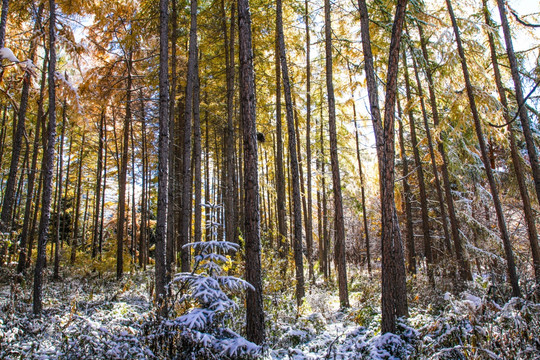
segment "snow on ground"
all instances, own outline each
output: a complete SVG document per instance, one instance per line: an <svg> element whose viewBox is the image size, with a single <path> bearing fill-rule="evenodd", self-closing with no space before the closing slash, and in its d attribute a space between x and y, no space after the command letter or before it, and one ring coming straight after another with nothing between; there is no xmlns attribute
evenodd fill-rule
<svg viewBox="0 0 540 360"><path fill-rule="evenodd" d="M455 294L414 289L410 295L410 316L406 324L400 324L397 334L380 334L379 291L368 276L351 280L351 308L341 312L335 288L320 283L310 287L302 307L297 310L292 294L277 291L265 296L268 343L264 345L261 357L266 360L365 359L540 359L540 304L528 300L514 299L504 302L491 296L485 285L470 284L466 292ZM12 281L13 277L0 274L0 359L152 359L159 358L200 359L187 353L178 355L183 343L174 343L175 356L165 355L168 351L160 351L158 356L154 356L156 329L164 329L163 325L156 326L152 310L153 273L149 271L126 275L124 280L117 282L112 275L102 276L92 273L78 276L73 274L58 282L49 281L44 287L44 313L39 319L31 314L31 281L17 285ZM244 315L240 312L232 315L241 326ZM216 359L235 359L234 355L215 355Z"/></svg>

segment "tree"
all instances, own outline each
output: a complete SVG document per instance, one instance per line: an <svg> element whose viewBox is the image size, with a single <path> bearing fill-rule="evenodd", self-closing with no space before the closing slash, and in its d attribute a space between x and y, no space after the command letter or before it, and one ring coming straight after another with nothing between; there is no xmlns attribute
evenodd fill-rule
<svg viewBox="0 0 540 360"><path fill-rule="evenodd" d="M19 260L17 270L18 273L22 273L26 268L27 256L28 236L29 232L35 182L35 177L37 169L37 163L39 151L39 143L43 118L43 108L40 101L37 115L36 128L34 133L33 150L31 165L28 177L27 196L26 200L23 224L23 228L21 232L20 251ZM42 3L39 8L35 24L34 30L41 29L42 26L41 21L44 7ZM44 63L44 67L41 80L40 93L39 98L42 100L44 96L45 71L47 55L45 56ZM30 80L30 73L24 74L28 83Z"/></svg>
<svg viewBox="0 0 540 360"><path fill-rule="evenodd" d="M538 152L535 144L531 127L531 123L525 103L519 71L516 56L513 47L512 37L506 14L505 0L497 0L498 7L506 46L506 50L510 67L516 99L518 104L518 112L522 127L528 153L538 201L540 204L540 161Z"/></svg>
<svg viewBox="0 0 540 360"><path fill-rule="evenodd" d="M258 176L257 171L258 165L256 131L255 104L256 106L251 27L251 17L248 0L238 0L238 12L240 80L240 103L241 107L240 116L243 133L244 177L244 205L245 209L244 218L245 222L246 260L246 281L254 287L247 290L246 307L246 332L248 340L260 345L264 340L264 316L262 294L260 232L259 201Z"/></svg>
<svg viewBox="0 0 540 360"><path fill-rule="evenodd" d="M428 200L425 187L424 172L422 162L420 156L418 143L416 133L416 128L412 109L408 108L407 112L409 120L409 126L414 157L419 187L419 191L422 216L422 222L424 249L424 255L426 258L429 281L434 285L433 270L433 261L431 237L429 224L430 222L427 202ZM406 52L403 50L403 57L405 81L407 102L412 105L412 100L409 75L406 58ZM438 179L437 170L435 166L434 171L437 180ZM440 211L444 219L445 214L444 211ZM440 202L441 208L444 209L444 204Z"/></svg>
<svg viewBox="0 0 540 360"><path fill-rule="evenodd" d="M74 224L72 236L70 262L72 265L75 263L76 255L76 251L79 244L78 238L79 240L80 213L80 209L82 189L82 183L83 163L85 147L86 133L86 129L87 128L83 127L82 132L83 133L80 146L79 161L77 174L77 183L75 213Z"/></svg>
<svg viewBox="0 0 540 360"><path fill-rule="evenodd" d="M442 141L438 142L438 150L442 158L442 164L441 168L448 212L450 219L450 223L454 247L458 263L461 280L472 280L471 270L465 254L459 232L459 226L456 214L450 180L450 176L448 168L448 162L445 147L445 138L443 133ZM424 35L422 26L418 22L418 27L420 38L420 43L422 51L424 69L428 84L429 100L432 112L433 122L435 127L439 126L439 115L432 74L432 70L429 64L429 56ZM415 75L417 79L419 95L422 100L422 92L415 60L413 57L413 65L415 68ZM431 139L431 135L427 121L427 117L423 115L424 119L424 124L428 140L428 145L432 143ZM433 165L434 154L433 146L430 146L430 153Z"/></svg>
<svg viewBox="0 0 540 360"><path fill-rule="evenodd" d="M408 179L409 175L409 171L408 160L405 148L405 144L403 126L403 120L400 115L398 124L399 126L399 139L401 158L403 169L402 175L403 183L403 188L404 192L403 197L405 198L407 239L407 270L412 274L416 274L416 255L414 237L414 233L411 200L412 195ZM398 100L398 105L399 113L401 113L400 104ZM416 153L415 145L413 143L413 149ZM419 185L423 186L419 180ZM415 162L416 160L416 154L415 156ZM423 205L421 206L423 211ZM409 123L411 124L410 118Z"/></svg>
<svg viewBox="0 0 540 360"><path fill-rule="evenodd" d="M341 188L341 179L339 169L339 163L337 145L337 138L334 90L332 76L332 41L330 4L330 0L325 0L325 52L326 74L326 81L328 105L328 115L330 142L330 153L334 194L334 216L336 233L335 248L335 259L338 275L338 281L340 304L342 308L349 307L349 300L347 284L347 278L345 248L345 233L343 211L343 202Z"/></svg>
<svg viewBox="0 0 540 360"><path fill-rule="evenodd" d="M379 107L377 84L375 75L369 30L369 22L367 6L365 0L358 0L361 23L361 30L365 69L371 113L377 149L377 155L379 164L382 229L382 312L381 331L385 333L394 331L396 327L396 317L407 316L408 310L406 294L404 258L394 199L394 134L395 106L401 34L403 29L407 0L398 0L393 24L388 62L384 117L384 128Z"/></svg>
<svg viewBox="0 0 540 360"><path fill-rule="evenodd" d="M166 291L166 245L167 241L172 239L167 239L167 215L169 176L168 178L169 150L169 94L168 71L168 24L169 20L168 9L168 0L160 0L160 24L159 81L159 129L158 152L158 193L157 210L156 239L156 251L155 255L156 267L155 275L156 289L156 299L158 306L160 315L164 316L167 310L165 301Z"/></svg>
<svg viewBox="0 0 540 360"><path fill-rule="evenodd" d="M15 188L17 180L17 173L19 169L19 161L23 137L25 130L25 123L29 96L29 92L31 84L31 72L26 72L23 76L23 87L18 112L18 119L13 141L11 161L8 178L6 184L0 217L0 231L5 232L11 230L11 226L12 214L15 197ZM4 48L5 32L9 0L3 0L2 5L2 13L0 23L0 48ZM35 40L30 42L29 58L33 60L35 56L37 45ZM40 20L35 21L34 32L40 27Z"/></svg>
<svg viewBox="0 0 540 360"><path fill-rule="evenodd" d="M282 120L281 99L281 72L279 43L276 29L275 69L276 83L276 157L275 161L276 183L277 200L278 238L278 246L280 257L285 260L288 252L287 237L286 206L285 191L286 187L285 182L285 176L283 166L283 158L284 160L283 149Z"/></svg>
<svg viewBox="0 0 540 360"><path fill-rule="evenodd" d="M127 78L126 101L125 115L123 129L123 135L122 152L119 173L118 209L117 228L117 267L116 272L118 281L123 277L123 258L124 236L124 231L127 227L126 214L125 216L126 204L126 196L127 174L128 163L129 137L131 126L131 102L132 80L131 71L132 73L132 51L130 47L126 56Z"/></svg>
<svg viewBox="0 0 540 360"><path fill-rule="evenodd" d="M490 163L490 161L485 141L471 81L459 30L450 0L446 0L447 8L451 19L462 69L471 112L474 121L474 125L481 153L482 160L487 177L497 217L498 224L503 243L507 265L508 278L512 289L513 296L517 297L521 297L521 293L510 240L499 196L498 190Z"/></svg>
<svg viewBox="0 0 540 360"><path fill-rule="evenodd" d="M531 206L531 202L525 180L524 175L525 174L520 154L516 144L516 134L510 118L510 111L497 58L495 40L492 29L494 27L487 6L487 1L483 0L483 11L486 24L489 28L487 32L491 58L497 90L499 94L499 98L503 108L503 117L508 129L512 162L513 167L523 205L523 209L526 221L536 280L536 284L540 284L540 248L538 242L538 233L536 228L535 219Z"/></svg>
<svg viewBox="0 0 540 360"><path fill-rule="evenodd" d="M222 9L224 45L226 66L227 106L227 123L226 128L227 134L225 141L226 173L227 171L226 183L225 214L226 240L230 242L237 243L238 230L237 229L238 216L237 211L237 200L238 196L237 191L237 184L235 164L235 132L233 119L234 115L235 68L235 3L231 1L230 37L227 37L227 25L224 0L221 3Z"/></svg>
<svg viewBox="0 0 540 360"><path fill-rule="evenodd" d="M299 168L296 144L296 138L293 114L293 105L291 91L284 36L283 31L282 8L282 4L281 0L276 1L277 12L276 27L277 27L280 62L282 72L286 106L286 118L288 130L288 137L291 177L293 196L294 229L293 234L294 253L296 273L296 291L297 305L301 306L304 295L304 279L303 266L302 243L302 213L300 193L299 172Z"/></svg>
<svg viewBox="0 0 540 360"><path fill-rule="evenodd" d="M42 297L43 271L46 260L46 248L50 218L50 213L54 159L54 151L56 136L56 110L55 103L56 99L55 86L56 55L55 44L55 27L56 23L55 8L55 0L49 0L49 64L48 68L49 104L49 119L47 129L47 144L42 163L43 180L42 209L38 235L38 251L34 275L33 298L33 313L39 315L42 311Z"/></svg>
<svg viewBox="0 0 540 360"><path fill-rule="evenodd" d="M190 255L188 249L183 246L190 242L189 237L191 225L192 193L192 187L193 175L191 169L191 147L193 112L195 105L193 96L198 76L198 56L197 33L197 0L191 0L191 17L189 37L189 48L187 77L185 101L184 116L184 121L183 158L182 162L183 166L182 185L182 210L180 231L181 259L181 266L182 272L188 272L190 268Z"/></svg>
<svg viewBox="0 0 540 360"><path fill-rule="evenodd" d="M307 254L309 267L309 275L312 281L314 277L313 268L312 254L313 248L313 235L312 182L312 170L311 139L311 65L310 50L311 44L310 37L309 14L309 5L308 0L305 0L304 5L304 17L306 37L306 153L307 175L307 210L306 233Z"/></svg>

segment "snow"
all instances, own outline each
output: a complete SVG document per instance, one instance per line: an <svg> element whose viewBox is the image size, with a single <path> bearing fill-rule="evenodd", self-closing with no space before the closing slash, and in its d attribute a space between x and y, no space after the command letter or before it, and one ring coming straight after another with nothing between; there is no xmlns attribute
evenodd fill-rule
<svg viewBox="0 0 540 360"><path fill-rule="evenodd" d="M2 59L6 59L14 63L19 63L19 59L15 56L11 49L5 47L0 49L0 60Z"/></svg>
<svg viewBox="0 0 540 360"><path fill-rule="evenodd" d="M260 356L266 360L306 360L327 359L344 360L367 359L379 360L402 359L456 359L471 358L494 359L535 359L540 350L540 303L514 298L500 305L487 294L489 278L475 280L466 291L461 293L416 293L410 301L410 319L399 324L396 333L380 334L379 294L371 278L366 277L351 281L351 309L341 310L335 289L322 282L311 284L301 307L296 307L294 296L289 288L265 295L268 342L260 347L243 338L245 316L242 293L247 286L244 280L229 276L209 273L199 267L201 273L179 273L170 288L173 292L185 285L173 308L182 309L169 319L161 320L155 316L150 288L153 278L152 271L128 274L120 284L113 280L114 274L101 278L75 277L45 284L45 311L40 319L31 315L31 283L21 286L16 296L8 285L0 284L0 359L167 359L170 351L180 352L189 350L195 359L250 359ZM203 261L219 257L203 257Z"/></svg>

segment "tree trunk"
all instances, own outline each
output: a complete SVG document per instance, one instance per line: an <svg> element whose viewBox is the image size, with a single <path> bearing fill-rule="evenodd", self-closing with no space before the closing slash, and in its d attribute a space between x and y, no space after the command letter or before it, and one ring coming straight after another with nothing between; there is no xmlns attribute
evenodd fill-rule
<svg viewBox="0 0 540 360"><path fill-rule="evenodd" d="M85 202L85 209L83 217L83 224L81 238L81 243L83 247L83 251L85 250L86 238L85 240L86 233L87 219L88 215L89 199L89 191L88 187L86 191Z"/></svg>
<svg viewBox="0 0 540 360"><path fill-rule="evenodd" d="M225 215L226 241L238 243L236 200L237 198L237 191L235 161L235 132L233 119L234 117L234 99L235 55L234 57L235 49L235 3L231 1L230 34L230 40L227 36L227 25L224 0L221 1L224 41L224 45L226 65L227 107L227 121L225 143L226 152L225 156L227 177L226 178L226 187L227 191L225 201Z"/></svg>
<svg viewBox="0 0 540 360"><path fill-rule="evenodd" d="M45 93L46 69L48 60L47 51L45 51L42 76L38 104L37 118L33 146L33 150L31 166L28 178L27 194L23 224L21 235L19 260L17 270L18 273L22 273L26 268L27 261L30 253L27 249L29 243L28 238L31 231L31 219L35 181L35 177L37 169L37 163L39 152L39 143L42 125L44 122L43 105L43 101ZM43 6L42 4L38 10L38 16L36 22L36 28L41 28L41 18L43 11ZM36 208L38 208L36 200Z"/></svg>
<svg viewBox="0 0 540 360"><path fill-rule="evenodd" d="M100 213L101 189L103 166L103 153L104 141L103 143L104 134L105 108L103 107L101 111L100 120L99 130L98 149L98 155L96 175L96 182L94 219L94 225L92 241L92 258L95 258L97 253L98 240L99 232L98 233L99 225Z"/></svg>
<svg viewBox="0 0 540 360"><path fill-rule="evenodd" d="M326 161L325 157L324 134L323 118L322 114L323 112L323 108L321 105L320 141L321 147L320 153L321 175L322 206L322 250L320 250L322 253L320 266L322 266L324 279L328 280L330 273L329 260L328 253L329 249L328 220L327 194L326 189Z"/></svg>
<svg viewBox="0 0 540 360"><path fill-rule="evenodd" d="M370 106L376 142L381 184L382 234L382 314L381 329L382 333L394 332L396 328L396 317L407 316L408 310L406 294L405 271L402 246L394 200L394 116L399 58L399 50L407 0L398 0L391 38L387 76L387 83L385 101L385 123L383 127L378 101L377 85L375 75L369 30L369 23L367 7L365 0L359 0L362 40Z"/></svg>
<svg viewBox="0 0 540 360"><path fill-rule="evenodd" d="M132 221L131 230L131 265L135 264L136 260L135 258L136 256L137 228L136 209L135 188L136 190L136 178L135 155L134 126L134 122L132 120L130 128L130 137L132 150L131 159L132 186L132 194L131 209L131 223Z"/></svg>
<svg viewBox="0 0 540 360"><path fill-rule="evenodd" d="M308 246L308 252L307 254L309 266L309 275L311 280L314 281L313 262L312 258L313 246L313 225L312 174L312 168L311 163L312 159L311 148L311 75L310 42L309 9L309 5L308 0L305 0L304 18L306 35L306 154L307 176L307 206L306 237L306 243Z"/></svg>
<svg viewBox="0 0 540 360"><path fill-rule="evenodd" d="M126 101L125 116L123 128L123 139L122 152L119 176L119 191L117 227L117 254L116 271L117 279L120 280L123 275L123 258L124 234L127 227L127 223L125 214L126 204L127 166L128 168L129 139L131 120L131 100L132 78L131 74L132 68L132 52L130 48L127 55L127 80Z"/></svg>
<svg viewBox="0 0 540 360"><path fill-rule="evenodd" d="M483 0L483 10L486 23L489 28L487 32L490 48L491 59L495 77L495 81L499 95L499 98L503 107L503 115L504 121L508 124L507 127L509 133L512 162L522 201L525 218L527 225L529 239L533 261L536 283L540 285L540 248L538 242L538 234L535 222L535 217L532 210L531 203L524 175L524 171L521 157L516 144L515 131L511 123L510 111L504 87L502 81L498 63L494 36L492 30L494 26L489 13L486 0Z"/></svg>
<svg viewBox="0 0 540 360"><path fill-rule="evenodd" d="M34 275L33 298L33 313L37 315L41 314L42 310L42 285L43 271L46 259L46 245L48 237L48 233L50 217L50 210L52 190L52 184L54 160L54 152L56 133L56 113L55 102L56 98L55 89L54 75L56 68L55 31L56 24L55 13L55 0L49 0L50 17L49 20L49 51L50 55L48 72L49 90L49 119L47 135L47 145L44 153L42 166L43 176L43 186L42 209L38 235L38 252Z"/></svg>
<svg viewBox="0 0 540 360"><path fill-rule="evenodd" d="M166 256L167 234L167 219L169 175L169 120L169 94L168 71L168 25L169 21L168 6L168 0L160 0L160 18L159 85L159 129L158 152L158 188L157 211L156 238L155 262L156 302L159 316L166 316L167 310L165 298L167 294L166 287L167 272Z"/></svg>
<svg viewBox="0 0 540 360"><path fill-rule="evenodd" d="M240 100L241 110L240 114L243 132L244 144L244 181L245 201L244 206L246 254L246 280L254 287L247 290L246 307L246 329L247 339L258 344L262 344L264 340L264 314L262 296L261 261L260 226L258 189L256 128L255 95L255 88L252 45L251 28L251 18L248 0L238 0L239 49L240 69Z"/></svg>
<svg viewBox="0 0 540 360"><path fill-rule="evenodd" d="M19 167L19 160L21 149L22 141L25 131L25 123L30 89L32 80L30 72L26 71L23 75L23 84L18 112L18 120L15 133L12 142L12 154L10 167L2 204L2 211L0 215L0 232L7 232L11 230L10 223L11 221L17 176L17 172ZM0 48L4 47L5 32L7 19L8 6L9 0L2 0L2 13L0 21ZM34 61L37 47L37 39L30 42L29 54L28 59ZM43 5L39 5L37 17L34 26L34 32L41 28L41 16L43 9Z"/></svg>
<svg viewBox="0 0 540 360"><path fill-rule="evenodd" d="M171 57L170 61L171 71L171 77L169 99L169 135L168 182L167 225L166 260L166 268L167 282L171 281L176 262L176 240L179 227L175 220L176 212L175 208L178 201L176 188L178 185L177 178L179 169L176 167L175 154L180 153L176 151L178 143L175 140L177 135L178 123L176 98L177 92L177 46L179 34L178 27L178 0L171 0L171 12L170 16L171 28Z"/></svg>
<svg viewBox="0 0 540 360"><path fill-rule="evenodd" d="M441 167L446 200L450 222L453 241L461 279L464 280L472 280L472 274L470 268L462 243L459 233L459 226L455 210L448 168L448 162L444 144L444 133L441 134L442 140L438 144L438 150L441 155L443 161ZM425 67L426 77L428 82L429 100L432 111L433 121L436 128L439 124L439 116L431 69L429 65L429 56L427 50L426 41L423 34L422 26L418 24L421 46ZM428 136L428 145L431 137L426 116L424 119L424 124ZM415 65L414 57L413 59L413 65ZM422 90L419 85L419 92ZM418 70L414 72L418 75Z"/></svg>
<svg viewBox="0 0 540 360"><path fill-rule="evenodd" d="M103 130L103 143L104 149L103 158L103 182L101 194L101 205L99 221L99 231L98 244L99 260L102 261L102 252L104 236L104 221L105 217L103 216L104 212L106 195L107 185L107 161L108 159L107 152L108 154L107 136L108 131L107 130L106 118L104 117L105 124Z"/></svg>
<svg viewBox="0 0 540 360"><path fill-rule="evenodd" d="M302 213L304 218L304 222L307 232L307 223L309 222L308 215L307 206L306 191L305 186L303 169L302 162L302 152L300 134L299 128L298 109L296 103L296 99L293 99L294 118L296 142L296 149L298 160L298 164L300 183L300 187L302 206ZM309 279L314 279L313 268L313 264L311 255L313 250L313 244L311 238L308 243L308 237L306 233L306 248L307 252L306 255L308 263L308 271Z"/></svg>
<svg viewBox="0 0 540 360"><path fill-rule="evenodd" d="M332 39L330 11L330 0L325 0L325 37L326 81L328 105L328 115L330 142L330 153L334 194L334 211L336 235L335 244L335 259L338 275L338 281L340 304L342 308L349 307L349 300L347 284L346 256L345 251L345 235L342 194L341 189L341 181L338 155L335 104L334 90L332 76Z"/></svg>
<svg viewBox="0 0 540 360"><path fill-rule="evenodd" d="M3 48L5 45L5 37L6 29L7 19L9 4L9 0L2 0L2 11L0 19L0 48Z"/></svg>
<svg viewBox="0 0 540 360"><path fill-rule="evenodd" d="M411 201L412 195L408 180L409 172L408 161L405 148L402 116L400 114L398 125L399 125L399 136L400 150L403 167L402 175L405 203L407 235L407 268L410 274L416 274L416 255L414 237L414 229L413 225ZM414 135L413 147L414 157L416 163L418 148L417 150L416 135ZM422 192L422 188L425 196L425 191L423 181L421 183L420 176L418 181ZM411 129L414 129L414 125L411 120L412 116L410 112L409 122ZM417 173L422 173L422 181L423 179L423 171L418 169L418 164L417 166ZM424 209L422 203L422 217L424 217L423 211ZM424 245L426 242L424 232ZM400 108L400 104L398 101L398 108ZM411 138L413 138L412 132L411 130ZM428 236L429 234L429 226L428 228ZM432 280L432 276L430 276L430 280Z"/></svg>
<svg viewBox="0 0 540 360"><path fill-rule="evenodd" d="M286 118L288 130L288 139L292 188L293 196L294 236L293 243L295 264L296 276L296 294L297 304L300 308L304 294L304 280L303 265L302 242L302 209L300 189L299 170L293 109L293 105L287 60L286 55L286 50L283 31L282 14L282 4L281 0L276 1L277 12L276 27L277 27L279 52L286 106Z"/></svg>
<svg viewBox="0 0 540 360"><path fill-rule="evenodd" d="M366 259L367 263L368 273L371 274L371 263L369 233L367 218L367 215L365 199L365 187L362 166L360 151L359 140L359 132L358 123L359 119L357 117L356 105L354 99L354 94L352 80L352 76L349 61L347 64L349 76L349 83L351 87L351 94L353 113L353 121L355 128L355 134L356 152L359 170L359 174L361 191L361 203L363 215L363 221L365 237L366 255ZM410 251L411 249L409 243L409 252L408 254L413 256L414 264L416 266L414 248L414 243L412 249L412 255ZM410 265L410 259L409 257L409 267ZM414 267L414 272L417 269Z"/></svg>
<svg viewBox="0 0 540 360"><path fill-rule="evenodd" d="M141 210L139 250L139 266L145 270L146 270L147 259L146 252L147 244L146 246L147 223L147 208L146 204L147 190L147 167L146 132L145 109L142 90L140 90L140 104L141 110L141 141L142 145L141 156L141 181L142 185L141 194ZM169 240L173 242L173 239Z"/></svg>
<svg viewBox="0 0 540 360"><path fill-rule="evenodd" d="M76 197L75 214L74 224L72 236L70 262L72 266L75 263L76 257L76 251L79 244L79 231L80 209L82 186L83 158L84 160L85 140L86 130L83 126L82 133L82 138L80 146L79 160Z"/></svg>
<svg viewBox="0 0 540 360"><path fill-rule="evenodd" d="M64 201L67 201L70 183L70 178L71 164L72 156L71 158L74 137L72 133L70 135L70 141L68 149L68 156L67 163L66 176L64 192ZM63 221L61 230L62 230L61 244L61 248L63 248L64 239L70 246L71 242L70 236L66 236L67 231L66 226L67 221ZM64 216L66 213L66 207L68 203L64 202L63 209Z"/></svg>
<svg viewBox="0 0 540 360"><path fill-rule="evenodd" d="M198 66L197 64L196 79L194 88L193 109L193 157L194 179L194 199L195 203L194 214L194 235L193 242L198 242L202 241L202 208L201 204L202 200L202 192L201 187L202 183L201 168L201 159L202 155L201 140L201 134L200 111L199 107L200 99L200 80L198 74Z"/></svg>
<svg viewBox="0 0 540 360"><path fill-rule="evenodd" d="M210 160L209 137L209 131L208 114L206 111L205 116L205 206L205 226L206 230L205 235L205 241L211 241L213 237L212 224L212 210L210 206L211 201L210 168Z"/></svg>
<svg viewBox="0 0 540 360"><path fill-rule="evenodd" d="M59 147L58 164L58 168L56 190L57 203L56 212L56 232L54 248L55 248L54 257L54 267L53 280L59 280L59 250L61 231L61 226L60 224L62 219L61 216L63 205L62 193L63 173L63 163L64 144L66 125L66 101L64 98L62 109L62 126L60 142Z"/></svg>
<svg viewBox="0 0 540 360"><path fill-rule="evenodd" d="M470 107L473 118L482 158L495 208L500 232L504 247L507 264L507 270L510 284L512 288L512 293L514 297L521 297L521 292L519 286L519 282L517 274L509 235L507 229L503 211L493 173L490 164L486 145L481 125L481 122L477 108L464 51L458 27L450 0L446 0L447 7L452 22L459 55L461 60L462 69Z"/></svg>
<svg viewBox="0 0 540 360"><path fill-rule="evenodd" d="M189 242L190 236L192 205L192 187L193 175L191 169L191 155L192 145L191 141L192 135L193 107L194 103L193 98L194 87L196 86L198 66L197 23L197 0L191 0L191 19L189 45L188 67L187 78L185 102L184 117L185 124L184 125L183 159L182 210L182 218L180 230L181 260L181 268L182 272L188 272L190 268L190 256L189 249L182 247Z"/></svg>
<svg viewBox="0 0 540 360"><path fill-rule="evenodd" d="M277 202L278 226L278 248L281 259L286 259L288 252L287 230L286 213L286 206L285 191L286 187L285 182L285 176L283 166L283 161L284 157L283 150L282 120L281 101L281 77L280 54L278 36L276 33L275 67L276 77L276 155L275 162ZM284 273L286 270L286 264L285 262L283 271Z"/></svg>
<svg viewBox="0 0 540 360"><path fill-rule="evenodd" d="M531 125L523 93L516 56L513 47L512 37L506 14L505 0L497 0L498 7L505 40L506 48L507 53L514 86L515 94L518 106L518 111L526 144L533 176L538 201L540 205L540 163L539 154L535 144L534 136L532 132Z"/></svg>
<svg viewBox="0 0 540 360"><path fill-rule="evenodd" d="M360 159L359 144L358 133L358 129L357 127L355 132L356 136L356 141L357 155L359 166L359 175L361 183L361 196L363 216L364 228L365 235L366 257L368 272L370 275L372 271L371 262L370 245L369 232L369 228L367 218L367 212L365 194L365 186L361 160Z"/></svg>
<svg viewBox="0 0 540 360"><path fill-rule="evenodd" d="M430 283L434 286L432 243L429 224L430 222L428 206L427 204L428 200L425 187L424 171L419 151L419 145L417 140L414 116L411 108L407 108L407 113L409 120L409 124L413 153L418 180L419 188L422 219L423 240L424 250L424 255L426 259L427 267L427 272ZM406 95L408 106L412 105L412 99L410 85L410 81L407 62L406 52L403 50L403 60L405 79L406 91ZM437 169L435 163L435 157L431 151L432 157L433 171L437 180L438 178ZM444 204L439 198L439 204L441 207L441 217L445 220ZM427 139L430 139L429 134ZM445 236L447 232L445 229ZM434 148L430 147L431 150Z"/></svg>

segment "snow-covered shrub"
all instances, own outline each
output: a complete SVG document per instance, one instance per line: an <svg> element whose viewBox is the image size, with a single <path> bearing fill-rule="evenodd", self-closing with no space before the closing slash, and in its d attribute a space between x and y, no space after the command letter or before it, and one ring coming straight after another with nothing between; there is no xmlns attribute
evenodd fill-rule
<svg viewBox="0 0 540 360"><path fill-rule="evenodd" d="M326 326L326 322L320 313L313 313L312 315L300 317L294 324L288 325L281 329L282 334L275 345L286 348L293 347L311 340L325 330Z"/></svg>
<svg viewBox="0 0 540 360"><path fill-rule="evenodd" d="M63 329L62 334L64 341L61 348L61 358L66 359L150 359L156 358L152 352L148 349L144 343L144 338L140 337L139 329L127 326L121 328L111 329L79 316L74 315L70 325Z"/></svg>
<svg viewBox="0 0 540 360"><path fill-rule="evenodd" d="M246 359L255 357L260 353L260 348L229 328L232 312L238 309L238 305L227 293L239 292L252 287L249 283L236 277L227 275L225 270L230 264L230 259L226 254L237 251L239 246L233 243L224 241L207 241L187 244L185 246L193 249L196 253L194 270L190 273L180 273L176 275L171 284L171 288L176 287L173 308L180 314L175 319L162 321L148 328L148 337L157 356L178 359Z"/></svg>
<svg viewBox="0 0 540 360"><path fill-rule="evenodd" d="M537 359L537 355L540 351L540 319L540 305L517 298L512 299L502 307L486 296L481 298L464 291L458 299L447 293L445 299L448 305L444 311L436 318L423 318L424 325L420 330L423 336L419 349L420 355L434 359ZM417 315L411 321L416 322Z"/></svg>

